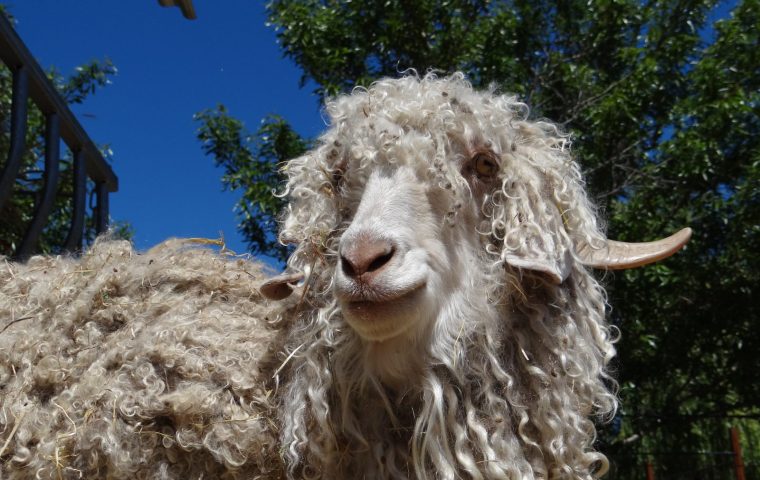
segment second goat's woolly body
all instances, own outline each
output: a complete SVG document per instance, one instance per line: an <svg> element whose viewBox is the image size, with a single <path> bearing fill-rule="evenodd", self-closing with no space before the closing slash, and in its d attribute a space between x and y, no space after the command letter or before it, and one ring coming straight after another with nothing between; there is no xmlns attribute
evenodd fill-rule
<svg viewBox="0 0 760 480"><path fill-rule="evenodd" d="M190 247L178 239L165 242L145 254L136 254L128 242L99 241L79 259L35 256L23 265L0 262L0 415L0 479L52 478L174 479L203 478L283 478L278 448L278 429L274 423L274 393L271 379L281 334L277 321L282 305L276 310L262 302L255 289L264 277L258 265Z"/></svg>

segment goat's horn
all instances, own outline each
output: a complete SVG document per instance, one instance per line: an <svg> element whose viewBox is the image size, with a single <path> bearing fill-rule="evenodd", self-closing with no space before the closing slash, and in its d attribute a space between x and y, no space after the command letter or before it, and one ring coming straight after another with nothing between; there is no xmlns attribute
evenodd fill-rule
<svg viewBox="0 0 760 480"><path fill-rule="evenodd" d="M606 246L600 249L593 249L586 243L578 249L578 254L585 265L594 268L616 270L634 268L642 266L670 257L685 245L692 235L692 229L687 227L668 237L657 241L638 243L631 243L609 240Z"/></svg>
<svg viewBox="0 0 760 480"><path fill-rule="evenodd" d="M281 300L288 297L293 291L292 285L301 281L304 277L304 273L294 273L290 274L284 273L268 280L261 285L259 289L260 293L265 297L272 300Z"/></svg>

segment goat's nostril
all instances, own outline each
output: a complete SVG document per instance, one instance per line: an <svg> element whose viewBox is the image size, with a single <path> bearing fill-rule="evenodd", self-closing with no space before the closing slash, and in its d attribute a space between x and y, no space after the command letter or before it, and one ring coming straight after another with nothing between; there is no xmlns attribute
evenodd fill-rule
<svg viewBox="0 0 760 480"><path fill-rule="evenodd" d="M371 273L380 270L389 263L395 253L395 248L391 242L383 239L368 239L360 237L350 247L343 249L340 255L341 268L344 274L349 277L358 277L366 273Z"/></svg>
<svg viewBox="0 0 760 480"><path fill-rule="evenodd" d="M351 263L351 261L341 254L340 257L342 270L345 275L351 277L355 277L357 274Z"/></svg>
<svg viewBox="0 0 760 480"><path fill-rule="evenodd" d="M389 262L395 252L392 246L386 253L381 254L371 261L371 262L366 269L367 272L372 272L378 270L384 266L385 264Z"/></svg>

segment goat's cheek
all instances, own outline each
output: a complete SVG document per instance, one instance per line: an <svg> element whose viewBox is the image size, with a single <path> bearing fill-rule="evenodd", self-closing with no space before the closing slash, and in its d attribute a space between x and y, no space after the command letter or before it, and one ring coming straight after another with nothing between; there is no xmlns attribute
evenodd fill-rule
<svg viewBox="0 0 760 480"><path fill-rule="evenodd" d="M446 215L451 209L453 202L453 191L443 188L434 185L425 192L425 198L431 214L436 220L436 224L442 224Z"/></svg>

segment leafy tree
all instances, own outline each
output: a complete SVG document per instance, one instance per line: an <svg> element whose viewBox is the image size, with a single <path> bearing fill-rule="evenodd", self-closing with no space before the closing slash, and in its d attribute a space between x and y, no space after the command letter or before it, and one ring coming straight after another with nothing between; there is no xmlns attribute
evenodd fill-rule
<svg viewBox="0 0 760 480"><path fill-rule="evenodd" d="M282 260L286 258L289 250L278 242L276 236L276 217L284 205L284 200L274 192L280 181L280 168L286 160L299 156L308 149L310 142L302 138L280 116L272 115L263 120L255 135L247 133L242 122L230 116L223 104L215 108L199 112L195 117L201 124L197 134L205 154L214 156L216 164L226 170L221 180L226 188L243 191L243 195L236 205L235 209L240 219L239 229L247 240L252 252L266 254Z"/></svg>
<svg viewBox="0 0 760 480"><path fill-rule="evenodd" d="M760 1L722 2L710 0L599 0L585 1L387 0L382 2L322 0L273 0L266 6L285 55L302 68L302 87L313 82L320 97L336 94L383 76L395 76L406 68L464 71L476 87L496 83L502 91L520 94L532 108L533 116L551 118L573 134L576 154L586 173L589 188L608 220L609 237L635 241L652 239L689 224L696 232L686 251L659 265L605 276L612 308L610 318L622 331L616 364L623 408L611 426L604 427L599 441L614 463L610 478L641 478L645 460L651 460L660 478L730 478L730 465L715 467L717 459L692 452L728 450L727 425L740 423L746 444L760 441L760 377L758 308L760 292L760 113ZM223 152L236 152L231 158L204 147L228 173L222 180L228 187L243 190L242 204L256 206L242 223L248 239L261 253L282 254L270 247L274 206L266 193L277 185L276 166L288 156L300 153L308 142L297 138L282 118L276 123L292 149L271 150L280 137L267 129L252 135L223 129L216 135L207 117L199 117L204 145L224 145ZM758 450L746 450L749 477L760 476ZM234 164L240 158L267 174L230 178L229 172L255 168ZM213 120L243 128L222 110Z"/></svg>
<svg viewBox="0 0 760 480"><path fill-rule="evenodd" d="M41 111L30 100L28 110L26 146L13 194L0 213L0 255L12 255L21 240L32 218L36 199L42 187L42 173L44 169L44 144L45 118ZM72 214L73 166L71 152L62 148L62 157L59 165L61 170L56 198L47 223L39 239L38 250L42 252L58 252L66 239ZM110 77L116 74L116 68L109 59L91 61L77 68L73 74L66 77L53 68L48 70L48 76L68 104L81 104L89 96L108 84ZM12 87L12 73L8 67L0 62L0 156L8 153L10 139L9 135ZM91 215L86 215L84 242L90 243L95 238L95 225ZM127 223L118 222L112 226L116 237L131 238L131 228ZM7 10L0 5L0 13L9 16ZM95 186L88 184L88 191L92 192ZM108 154L109 150L106 145L103 150Z"/></svg>

